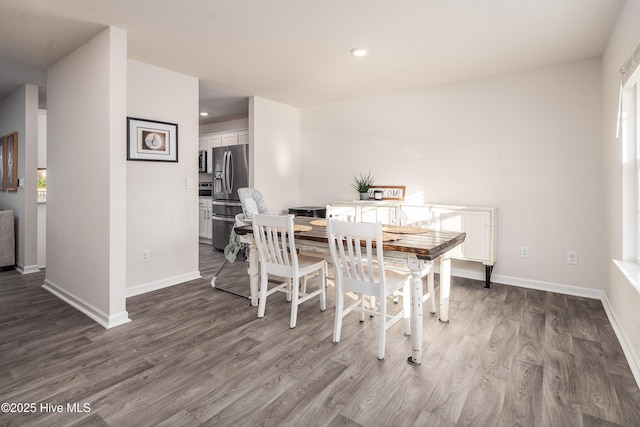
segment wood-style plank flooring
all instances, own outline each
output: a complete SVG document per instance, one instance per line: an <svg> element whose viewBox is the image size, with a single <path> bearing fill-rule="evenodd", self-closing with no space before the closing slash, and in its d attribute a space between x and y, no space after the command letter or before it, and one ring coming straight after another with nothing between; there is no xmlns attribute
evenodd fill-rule
<svg viewBox="0 0 640 427"><path fill-rule="evenodd" d="M269 297L265 319L258 319L247 299L210 288L209 279L223 262L223 255L201 244L201 279L131 298L126 302L131 323L108 330L41 288L44 273L21 275L14 271L0 273L0 402L36 405L33 413L0 413L0 426L252 426L256 425L277 426L640 426L640 392L600 301L495 284L487 291L482 282L452 277L450 324L439 323L437 316L425 312L423 364L417 367L405 363L411 346L399 323L387 332L387 359L377 360L377 319L368 319L360 325L355 314L345 320L340 344L332 343L334 304L333 287L328 290L327 312L321 312L316 299L301 305L296 329L288 328L289 306L282 293ZM246 263L235 263L224 269L224 280L241 292L247 288ZM51 411L58 405L64 405L61 413Z"/></svg>

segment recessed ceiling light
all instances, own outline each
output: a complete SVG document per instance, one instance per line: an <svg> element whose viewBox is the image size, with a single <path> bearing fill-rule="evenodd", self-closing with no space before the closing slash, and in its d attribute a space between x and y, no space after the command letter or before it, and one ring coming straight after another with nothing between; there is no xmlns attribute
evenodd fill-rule
<svg viewBox="0 0 640 427"><path fill-rule="evenodd" d="M363 48L353 48L352 50L351 48L351 52L354 56L358 56L359 57L367 55L367 51Z"/></svg>
<svg viewBox="0 0 640 427"><path fill-rule="evenodd" d="M208 116L209 113L207 112L201 112L200 115L203 116Z"/></svg>

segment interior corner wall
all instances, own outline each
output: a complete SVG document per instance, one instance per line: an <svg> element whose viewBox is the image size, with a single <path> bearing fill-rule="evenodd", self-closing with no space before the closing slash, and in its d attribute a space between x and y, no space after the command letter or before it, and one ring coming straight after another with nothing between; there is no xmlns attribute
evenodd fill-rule
<svg viewBox="0 0 640 427"><path fill-rule="evenodd" d="M125 289L126 193L126 78L126 32L111 26L47 70L48 108L47 139L48 188L47 193L47 268L44 288L80 310L107 328L129 321L126 309Z"/></svg>
<svg viewBox="0 0 640 427"><path fill-rule="evenodd" d="M15 191L0 191L0 209L14 210L16 232L16 265L19 272L26 273L31 273L39 270L37 259L37 201L36 197L37 173L37 148L38 86L30 84L25 84L0 101L0 137L14 132L18 132L18 179L24 183Z"/></svg>
<svg viewBox="0 0 640 427"><path fill-rule="evenodd" d="M300 109L259 97L251 97L249 105L250 152L250 162L253 172L250 178L251 185L262 193L270 212L276 214L288 212L288 208L299 205L300 177Z"/></svg>
<svg viewBox="0 0 640 427"><path fill-rule="evenodd" d="M616 138L616 128L618 117L620 74L619 70L640 43L640 2L626 1L620 13L603 57L603 139L602 160L604 167L605 214L604 219L606 239L602 240L606 248L603 260L605 264L607 276L604 282L608 301L615 320L614 326L626 339L621 340L623 345L628 344L629 354L625 351L629 363L636 376L636 380L640 385L640 311L640 291L618 267L614 264L612 260L623 260L623 171L622 138Z"/></svg>
<svg viewBox="0 0 640 427"><path fill-rule="evenodd" d="M198 171L197 167L199 124L199 83L197 78L178 73L133 60L128 60L128 82L127 115L131 117L178 124L178 162L127 161L127 296L136 295L180 283L200 277L199 269L198 208ZM143 250L148 251L150 260L143 262L141 256Z"/></svg>

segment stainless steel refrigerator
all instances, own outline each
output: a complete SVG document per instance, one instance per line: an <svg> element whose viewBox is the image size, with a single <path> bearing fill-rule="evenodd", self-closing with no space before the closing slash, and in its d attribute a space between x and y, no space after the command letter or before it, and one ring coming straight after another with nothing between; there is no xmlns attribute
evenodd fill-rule
<svg viewBox="0 0 640 427"><path fill-rule="evenodd" d="M230 235L235 223L235 215L243 212L237 191L240 188L249 186L249 161L248 144L221 147L212 148L212 164L213 168L212 175L213 182L212 197L212 244L215 249L223 250L228 243Z"/></svg>

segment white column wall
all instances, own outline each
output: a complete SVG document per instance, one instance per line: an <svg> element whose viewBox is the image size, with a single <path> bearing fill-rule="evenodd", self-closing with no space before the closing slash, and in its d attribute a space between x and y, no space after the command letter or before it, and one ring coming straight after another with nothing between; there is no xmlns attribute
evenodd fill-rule
<svg viewBox="0 0 640 427"><path fill-rule="evenodd" d="M270 212L274 214L286 213L288 208L299 205L300 183L300 162L300 109L259 97L252 97L249 104L250 142L250 162L253 173L249 176L251 184L262 193Z"/></svg>
<svg viewBox="0 0 640 427"><path fill-rule="evenodd" d="M111 26L50 68L47 73L48 103L47 155L48 175L47 228L47 266L45 288L79 309L107 328L129 321L125 307L126 195L126 68L126 32Z"/></svg>
<svg viewBox="0 0 640 427"><path fill-rule="evenodd" d="M16 265L19 272L26 273L39 271L37 259L36 191L37 149L38 126L37 128L38 87L27 83L0 101L0 137L18 131L18 177L24 184L16 191L0 191L0 209L14 210L16 230Z"/></svg>

